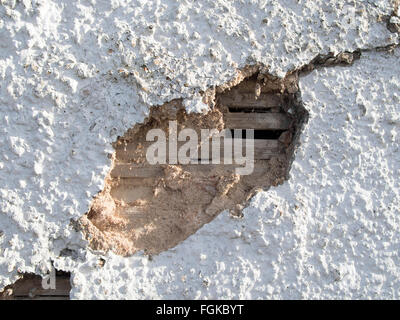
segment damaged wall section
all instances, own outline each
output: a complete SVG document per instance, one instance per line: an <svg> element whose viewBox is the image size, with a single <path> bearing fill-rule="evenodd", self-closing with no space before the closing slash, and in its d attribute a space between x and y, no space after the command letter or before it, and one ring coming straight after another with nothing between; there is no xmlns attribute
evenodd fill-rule
<svg viewBox="0 0 400 320"><path fill-rule="evenodd" d="M156 254L175 246L225 210L229 210L233 216L240 216L243 208L256 191L280 184L287 178L290 166L301 129L307 118L307 113L301 103L297 73L289 74L284 80L269 76L260 66L251 66L241 71L237 78L221 86L203 93L204 100L210 107L210 111L203 114L187 114L181 100L175 100L160 106L152 107L148 118L141 124L136 125L114 143L113 167L106 179L104 190L94 198L90 211L80 219L79 225L93 249L104 251L111 250L120 255L130 255L140 250L150 254ZM146 160L146 151L150 142L146 141L146 133L152 129L161 129L168 133L170 121L176 121L178 130L189 128L194 129L201 137L201 129L233 130L238 129L254 129L254 172L249 175L238 175L235 170L239 165L234 163L206 164L177 164L151 165ZM209 160L209 152L204 155L200 151L204 144L200 140L197 146L200 155L198 160ZM220 153L223 158L225 146L221 145Z"/></svg>

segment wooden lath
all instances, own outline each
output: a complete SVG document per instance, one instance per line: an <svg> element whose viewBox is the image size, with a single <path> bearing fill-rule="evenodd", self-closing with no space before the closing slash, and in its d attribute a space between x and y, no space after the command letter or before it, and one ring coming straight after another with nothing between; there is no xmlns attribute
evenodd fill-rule
<svg viewBox="0 0 400 320"><path fill-rule="evenodd" d="M280 113L226 113L225 116L226 127L232 129L250 129L275 130L287 130L290 124L290 120L286 114Z"/></svg>
<svg viewBox="0 0 400 320"><path fill-rule="evenodd" d="M274 139L266 140L268 139L258 139L254 141L254 158L260 160L264 159L268 159L281 153L280 143ZM116 150L117 153L116 156L118 162L130 162L134 157L134 153L138 145L132 144L128 144L125 146L118 146ZM232 139L228 140L225 145L225 139L220 139L220 158L223 159L224 155L225 146L230 148L232 151L232 155L234 148L233 143L234 143ZM209 157L203 157L201 153L201 149L198 150L198 159L212 159L212 154L211 143L208 147L209 153ZM246 142L244 138L241 142L242 148L242 154L246 156ZM145 142L141 144L141 148L146 150L153 142ZM168 142L167 145L167 149L159 155L168 159ZM178 149L187 142L179 142L178 140L177 145Z"/></svg>
<svg viewBox="0 0 400 320"><path fill-rule="evenodd" d="M254 139L254 160L259 161L268 160L272 158L285 158L284 145L277 140L282 132L288 131L291 125L291 120L287 114L282 113L283 95L275 90L271 90L266 86L262 86L258 93L256 89L260 86L255 79L248 79L238 86L218 95L217 105L222 106L225 128L230 130L239 129L250 129L270 132L257 136L263 139ZM143 158L143 153L153 142L142 141L116 145L116 164L110 175L114 178L129 179L136 179L136 185L140 185L141 180L164 176L164 168L160 165L149 165L146 159L137 159L137 155L141 154ZM212 160L211 142L208 146L208 155L202 155L201 144L199 143L197 151L197 159L200 163L191 165L193 170L208 171L213 170L213 164L201 164L202 160ZM220 139L220 164L216 166L221 170L221 165L227 173L233 172L237 165L224 165L224 152L226 147L233 151L232 143L225 144L225 139ZM167 147L159 156L166 159L168 165L168 140ZM242 139L242 155L246 155L246 143ZM177 141L177 149L188 142ZM133 164L138 161L144 164ZM189 165L182 165L183 169Z"/></svg>
<svg viewBox="0 0 400 320"><path fill-rule="evenodd" d="M281 95L277 94L261 94L256 100L254 92L250 93L241 94L237 93L238 94L234 96L228 95L230 96L224 96L220 97L218 101L223 105L230 107L250 108L255 107L260 107L267 108L280 107L282 103L281 99Z"/></svg>
<svg viewBox="0 0 400 320"><path fill-rule="evenodd" d="M132 164L117 164L114 168L111 173L111 177L116 178L156 178L164 176L164 167L157 165L147 165L147 166ZM181 169L193 172L197 172L211 175L214 173L221 172L222 169L225 174L231 174L235 173L235 169L244 166L229 164L230 165L212 164L192 164L190 165L179 165L183 168ZM254 166L254 174L261 173L266 169L261 166Z"/></svg>

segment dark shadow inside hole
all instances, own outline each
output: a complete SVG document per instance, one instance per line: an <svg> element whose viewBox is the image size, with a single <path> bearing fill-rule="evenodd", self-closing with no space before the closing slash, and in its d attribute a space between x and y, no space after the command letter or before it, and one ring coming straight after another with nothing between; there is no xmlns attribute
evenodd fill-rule
<svg viewBox="0 0 400 320"><path fill-rule="evenodd" d="M275 106L277 107L268 107L270 108L262 107L229 107L229 112L234 113L264 113L277 112L281 110L279 106Z"/></svg>
<svg viewBox="0 0 400 320"><path fill-rule="evenodd" d="M254 139L258 140L267 139L279 139L280 135L287 130L254 130ZM239 133L238 139L239 138L246 139L246 130L244 129L242 130L241 131L241 137ZM234 134L234 129L229 129L233 138L235 137Z"/></svg>

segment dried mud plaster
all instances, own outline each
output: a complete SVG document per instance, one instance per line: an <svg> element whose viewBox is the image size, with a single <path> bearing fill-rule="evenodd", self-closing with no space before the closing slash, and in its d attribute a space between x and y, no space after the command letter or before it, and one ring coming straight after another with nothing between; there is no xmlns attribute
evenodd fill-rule
<svg viewBox="0 0 400 320"><path fill-rule="evenodd" d="M96 196L88 213L80 219L79 224L93 250L112 251L121 255L130 255L140 250L150 254L156 254L175 246L225 210L229 210L233 216L240 216L243 208L256 191L280 184L287 178L290 165L301 128L308 116L301 103L297 73L290 74L284 79L269 76L261 66L250 66L239 72L237 77L228 83L203 93L203 100L209 107L209 111L202 114L186 112L181 100L175 100L160 106L152 107L148 118L141 124L137 124L114 143L113 166L106 179L104 190ZM167 133L170 121L177 120L178 131L187 128L192 128L201 136L200 129L254 129L254 172L249 175L238 175L234 169L239 166L235 163L228 165L222 159L220 164L181 164L151 165L147 162L146 155L147 146L146 135L150 129L161 129ZM201 140L199 140L199 155L201 147Z"/></svg>

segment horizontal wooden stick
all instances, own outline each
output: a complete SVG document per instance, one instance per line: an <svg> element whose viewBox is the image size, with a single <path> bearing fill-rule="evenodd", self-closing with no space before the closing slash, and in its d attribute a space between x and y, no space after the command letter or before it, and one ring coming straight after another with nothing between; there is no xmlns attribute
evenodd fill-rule
<svg viewBox="0 0 400 320"><path fill-rule="evenodd" d="M281 150L280 143L276 140L258 139L254 140L254 159L268 159L275 155L282 153ZM137 150L137 146L134 144L129 144L125 146L121 146L117 147L116 156L117 161L124 162L130 161L135 158L135 151ZM225 146L224 139L220 139L220 158L223 159L224 155ZM209 153L208 157L202 157L200 147L198 150L198 159L206 158L211 159L212 157L212 153L211 144L209 144ZM146 153L147 148L155 142L146 142L141 143L141 147ZM242 139L242 154L246 156L246 141ZM234 149L232 143L233 140L228 140L226 146L232 150L232 155ZM159 156L165 156L168 160L168 142L167 144L167 149ZM177 149L178 149L187 142L184 142L177 141Z"/></svg>
<svg viewBox="0 0 400 320"><path fill-rule="evenodd" d="M151 165L147 166L127 164L117 164L111 172L111 176L114 178L147 178L154 177L152 178L162 177L164 174L164 170L161 166L157 165ZM217 174L221 174L221 170L226 174L235 173L235 168L244 167L239 165L207 164L208 165L200 164L192 164L190 165L181 165L182 168L187 171L203 173L209 175ZM266 168L262 166L254 166L254 170L253 174L262 174ZM279 155L280 158L284 155Z"/></svg>
<svg viewBox="0 0 400 320"><path fill-rule="evenodd" d="M226 127L232 129L253 129L276 130L287 130L290 124L290 120L285 114L281 113L228 113L225 115Z"/></svg>
<svg viewBox="0 0 400 320"><path fill-rule="evenodd" d="M281 96L276 94L268 94L262 93L256 100L254 93L244 93L240 94L227 96L223 96L219 98L219 102L223 105L229 107L239 107L243 108L260 107L268 108L277 107L281 106L282 102L281 101Z"/></svg>

